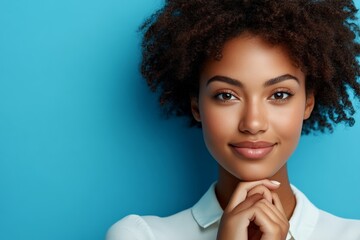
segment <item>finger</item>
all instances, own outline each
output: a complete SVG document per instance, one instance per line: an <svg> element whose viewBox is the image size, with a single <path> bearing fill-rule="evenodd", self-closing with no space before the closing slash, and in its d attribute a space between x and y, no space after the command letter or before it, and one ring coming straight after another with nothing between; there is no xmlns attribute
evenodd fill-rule
<svg viewBox="0 0 360 240"><path fill-rule="evenodd" d="M243 213L246 218L246 221L244 221L245 226L249 226L251 222L255 223L259 228L259 230L262 234L262 238L260 239L281 239L282 234L282 230L278 223L274 222L269 216L262 208L258 207L254 207L246 210Z"/></svg>
<svg viewBox="0 0 360 240"><path fill-rule="evenodd" d="M279 197L276 193L272 193L272 196L273 202L275 206L279 211L281 213L283 217L287 219L287 217L284 209L281 202Z"/></svg>
<svg viewBox="0 0 360 240"><path fill-rule="evenodd" d="M281 218L274 211L278 211L275 207L266 200L262 199L255 204L250 208L244 211L243 213L246 212L248 218L247 218L250 222L254 222L259 228L259 229L263 234L262 239L281 239L286 236L289 228L289 223Z"/></svg>
<svg viewBox="0 0 360 240"><path fill-rule="evenodd" d="M254 223L259 226L260 232L262 232L262 239L282 239L283 235L280 225L273 221L264 211L260 210L258 210L256 214L256 218L254 219Z"/></svg>
<svg viewBox="0 0 360 240"><path fill-rule="evenodd" d="M285 225L289 224L288 223L286 216L285 216L271 203L270 202L261 200L254 204L255 207L259 207L263 209L263 211L267 213L270 218L275 222L281 223Z"/></svg>
<svg viewBox="0 0 360 240"><path fill-rule="evenodd" d="M286 217L272 204L265 200L261 200L254 204L254 208L259 208L275 223L281 228L281 231L283 235L287 234L289 227L289 223Z"/></svg>
<svg viewBox="0 0 360 240"><path fill-rule="evenodd" d="M228 213L224 213L221 220L218 234L222 237L218 239L249 239L255 237L265 232L269 238L267 239L281 239L278 234L273 236L274 232L283 236L286 236L289 224L279 211L274 205L264 198L262 194L256 194L249 196L232 211ZM262 220L254 221L260 217L265 218L266 216L267 220ZM233 235L233 238L229 237ZM238 237L242 235L242 238Z"/></svg>
<svg viewBox="0 0 360 240"><path fill-rule="evenodd" d="M242 217L241 211L251 208L253 205L264 197L260 194L255 194L247 198L236 207L233 211L229 212L224 212L221 219L218 231L218 235L217 239L248 239L248 228L249 222L246 218Z"/></svg>
<svg viewBox="0 0 360 240"><path fill-rule="evenodd" d="M257 181L249 182L240 182L234 192L225 210L224 211L226 212L231 211L240 203L244 201L248 193L248 191L258 185L263 185L271 190L275 190L279 187L280 183L275 181L271 181L267 179Z"/></svg>
<svg viewBox="0 0 360 240"><path fill-rule="evenodd" d="M253 195L248 197L242 202L234 208L231 212L232 215L235 215L251 207L260 200L263 199L263 195L261 194L255 194Z"/></svg>
<svg viewBox="0 0 360 240"><path fill-rule="evenodd" d="M244 201L234 208L232 212L231 211L231 215L236 215L247 209L251 208L252 207L257 207L263 209L263 211L267 213L270 218L275 222L281 223L285 225L287 225L288 221L285 215L284 215L271 203L263 197L263 195L257 193L251 196L247 197Z"/></svg>
<svg viewBox="0 0 360 240"><path fill-rule="evenodd" d="M235 207L231 213L232 215L236 215L249 208L253 207L253 206L262 208L265 212L267 212L272 219L272 220L277 222L281 221L286 224L287 220L286 218L274 205L264 198L262 194L257 193L253 195L248 197L242 202L237 206Z"/></svg>
<svg viewBox="0 0 360 240"><path fill-rule="evenodd" d="M272 192L266 187L263 185L257 185L248 192L247 197L251 196L255 194L259 194L263 195L263 197L271 203L273 202L272 196Z"/></svg>

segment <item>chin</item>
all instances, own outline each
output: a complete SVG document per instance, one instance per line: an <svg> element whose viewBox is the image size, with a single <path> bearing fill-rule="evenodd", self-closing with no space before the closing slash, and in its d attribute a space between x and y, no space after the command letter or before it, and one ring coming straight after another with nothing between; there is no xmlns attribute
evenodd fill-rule
<svg viewBox="0 0 360 240"><path fill-rule="evenodd" d="M238 178L239 181L248 182L257 181L267 179L271 178L270 177L264 176L265 177L252 176L250 177L242 177Z"/></svg>
<svg viewBox="0 0 360 240"><path fill-rule="evenodd" d="M232 174L240 181L247 181L245 182L256 181L265 179L269 179L273 177L274 175L273 173L265 172L256 172L252 171L247 173Z"/></svg>

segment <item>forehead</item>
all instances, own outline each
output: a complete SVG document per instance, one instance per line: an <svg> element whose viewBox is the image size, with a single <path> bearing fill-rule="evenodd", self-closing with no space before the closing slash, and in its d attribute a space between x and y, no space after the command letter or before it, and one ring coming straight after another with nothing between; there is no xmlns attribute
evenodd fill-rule
<svg viewBox="0 0 360 240"><path fill-rule="evenodd" d="M259 37L248 35L242 35L225 42L222 52L222 57L220 60L208 59L204 64L200 75L201 79L208 79L215 75L224 75L236 79L268 79L285 74L290 74L295 75L300 79L304 78L304 75L300 69L292 61L285 50L281 46L271 45Z"/></svg>

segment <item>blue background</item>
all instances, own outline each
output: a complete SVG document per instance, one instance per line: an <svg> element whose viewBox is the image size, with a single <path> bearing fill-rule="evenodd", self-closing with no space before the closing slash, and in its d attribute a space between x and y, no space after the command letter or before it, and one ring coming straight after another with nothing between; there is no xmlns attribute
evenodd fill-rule
<svg viewBox="0 0 360 240"><path fill-rule="evenodd" d="M199 130L187 128L184 119L174 118L167 120L161 116L156 96L150 92L138 72L140 56L139 48L140 34L136 31L143 19L163 4L161 0L134 1L94 0L19 0L15 1L3 0L0 4L0 239L60 239L73 239L82 240L103 239L108 226L129 213L167 215L191 206L216 178L216 164L207 153ZM360 165L359 150L360 118L357 114L358 124L352 128L338 127L334 134L304 137L289 164L292 182L305 192L317 206L340 216L360 219Z"/></svg>

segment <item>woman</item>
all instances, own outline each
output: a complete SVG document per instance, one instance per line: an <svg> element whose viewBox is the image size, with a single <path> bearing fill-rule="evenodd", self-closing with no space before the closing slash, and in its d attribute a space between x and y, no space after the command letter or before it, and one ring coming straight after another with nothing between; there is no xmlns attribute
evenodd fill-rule
<svg viewBox="0 0 360 240"><path fill-rule="evenodd" d="M354 125L354 109L347 91L352 91L358 100L360 95L358 54L360 50L355 38L359 33L358 27L353 23L357 11L352 1L326 0L259 1L243 0L199 0L187 1L173 0L167 2L163 8L146 21L142 28L144 32L142 72L151 88L160 92L160 101L165 110L176 115L188 116L192 125L201 127L207 148L219 165L218 181L212 185L206 194L191 208L166 218L131 215L114 224L108 233L107 239L171 240L176 239L216 239L220 240L247 239L277 240L284 239L308 240L331 239L360 239L360 221L340 218L318 209L294 186L290 184L286 162L296 148L302 133L332 131L335 124L342 123Z"/></svg>

